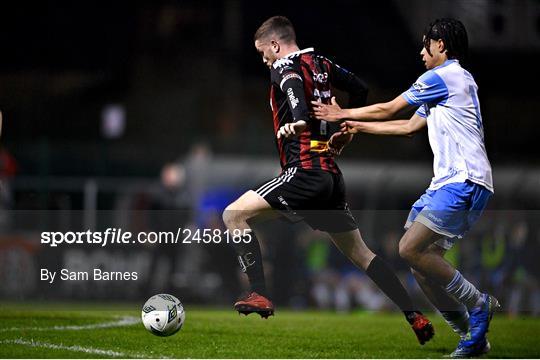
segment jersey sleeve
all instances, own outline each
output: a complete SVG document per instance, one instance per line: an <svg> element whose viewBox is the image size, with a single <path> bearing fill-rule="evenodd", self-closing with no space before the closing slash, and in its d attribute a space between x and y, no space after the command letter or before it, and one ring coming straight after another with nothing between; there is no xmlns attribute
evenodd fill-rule
<svg viewBox="0 0 540 360"><path fill-rule="evenodd" d="M276 64L277 65L272 67L272 78L274 82L286 96L289 107L293 116L294 121L302 120L306 121L310 121L309 110L304 90L304 80L300 69L295 67L293 61L287 59L283 59Z"/></svg>
<svg viewBox="0 0 540 360"><path fill-rule="evenodd" d="M425 105L421 105L417 110L415 113L419 116L425 118L427 118L427 114L426 112Z"/></svg>
<svg viewBox="0 0 540 360"><path fill-rule="evenodd" d="M434 71L430 70L419 77L415 83L406 91L401 96L411 105L417 105L417 106L428 103L440 103L445 101L448 97L448 89L442 78ZM419 113L420 116L426 117L425 110L418 110L424 113Z"/></svg>
<svg viewBox="0 0 540 360"><path fill-rule="evenodd" d="M348 107L351 108L365 106L367 100L368 88L364 81L363 81L353 73L332 62L330 62L332 78L332 84L339 89L345 91L349 94L349 102Z"/></svg>

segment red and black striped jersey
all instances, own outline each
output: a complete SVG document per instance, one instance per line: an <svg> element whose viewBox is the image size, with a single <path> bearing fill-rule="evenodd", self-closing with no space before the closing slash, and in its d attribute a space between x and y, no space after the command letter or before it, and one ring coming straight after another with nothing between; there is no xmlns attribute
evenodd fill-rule
<svg viewBox="0 0 540 360"><path fill-rule="evenodd" d="M349 105L357 107L365 104L367 93L367 88L363 82L352 73L335 64L325 57L315 53L313 48L308 48L290 54L274 62L271 68L271 79L270 104L272 109L274 130L276 136L280 127L288 123L305 120L309 126L296 137L276 139L282 169L293 167L299 167L303 169L319 169L335 173L340 173L333 156L326 150L329 138L340 128L338 124L319 120L309 115L312 110L311 100L329 103L332 96L332 89L337 88L349 92Z"/></svg>

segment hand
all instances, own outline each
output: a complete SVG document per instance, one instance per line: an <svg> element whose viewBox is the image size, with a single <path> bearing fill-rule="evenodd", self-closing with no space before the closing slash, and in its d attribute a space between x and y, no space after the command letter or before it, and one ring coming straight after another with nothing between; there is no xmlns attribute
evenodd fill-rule
<svg viewBox="0 0 540 360"><path fill-rule="evenodd" d="M343 110L336 101L334 96L331 99L331 104L324 104L319 101L312 101L314 115L317 119L331 122L335 122L340 120L346 117Z"/></svg>
<svg viewBox="0 0 540 360"><path fill-rule="evenodd" d="M358 125L361 123L354 121L352 121L348 120L350 121L345 121L340 124L340 132L343 133L351 134L355 134L359 132Z"/></svg>
<svg viewBox="0 0 540 360"><path fill-rule="evenodd" d="M297 135L304 131L306 129L307 125L306 121L302 120L300 120L293 123L288 123L283 126L278 130L277 137L279 139L282 137L289 138Z"/></svg>
<svg viewBox="0 0 540 360"><path fill-rule="evenodd" d="M341 132L337 132L332 135L328 142L328 152L333 155L340 155L344 147L352 140L353 136L351 133L345 132L339 131Z"/></svg>

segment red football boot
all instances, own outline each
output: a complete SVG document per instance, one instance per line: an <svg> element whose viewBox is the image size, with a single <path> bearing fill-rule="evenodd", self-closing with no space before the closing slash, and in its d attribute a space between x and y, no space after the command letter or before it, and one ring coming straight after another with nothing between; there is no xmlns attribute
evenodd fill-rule
<svg viewBox="0 0 540 360"><path fill-rule="evenodd" d="M274 315L274 306L270 300L263 296L255 292L252 292L247 295L239 299L234 305L235 310L242 314L248 315L254 312L259 314L263 318L267 318L270 316Z"/></svg>
<svg viewBox="0 0 540 360"><path fill-rule="evenodd" d="M422 314L417 312L415 316L411 327L415 333L420 344L423 345L428 341L434 336L434 329L432 324L427 317Z"/></svg>

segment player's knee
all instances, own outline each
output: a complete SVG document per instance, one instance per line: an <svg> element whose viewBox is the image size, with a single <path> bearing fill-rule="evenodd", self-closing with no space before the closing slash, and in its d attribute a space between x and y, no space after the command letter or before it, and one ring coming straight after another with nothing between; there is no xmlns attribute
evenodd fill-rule
<svg viewBox="0 0 540 360"><path fill-rule="evenodd" d="M234 203L229 205L228 205L223 212L222 217L223 221L225 225L228 229L234 229L239 221L239 217L238 215L239 211L234 209Z"/></svg>
<svg viewBox="0 0 540 360"><path fill-rule="evenodd" d="M415 250L414 246L412 246L410 241L406 241L408 240L407 239L406 237L402 238L399 244L399 253L400 257L404 259L409 264L413 263L417 255L417 253Z"/></svg>
<svg viewBox="0 0 540 360"><path fill-rule="evenodd" d="M247 227L246 222L250 217L251 212L247 210L241 210L236 202L232 202L224 211L222 217L224 223L228 229L243 229Z"/></svg>

